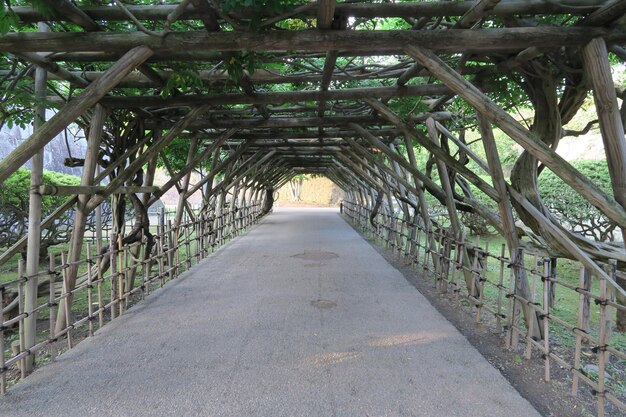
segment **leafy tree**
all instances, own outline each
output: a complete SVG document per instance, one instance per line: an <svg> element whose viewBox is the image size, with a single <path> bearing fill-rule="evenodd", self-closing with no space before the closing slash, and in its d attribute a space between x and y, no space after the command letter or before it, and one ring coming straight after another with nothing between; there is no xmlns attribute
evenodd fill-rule
<svg viewBox="0 0 626 417"><path fill-rule="evenodd" d="M546 205L552 214L564 225L571 230L589 238L599 241L614 241L615 235L619 230L616 223L609 219L564 182L551 171L546 171L539 177L539 190ZM611 184L607 162L603 160L583 160L573 162L572 165L596 184L604 191L611 195Z"/></svg>
<svg viewBox="0 0 626 417"><path fill-rule="evenodd" d="M11 246L27 233L29 206L30 170L21 168L9 177L0 188L0 249L5 249ZM68 210L48 227L42 230L42 236L40 256L42 259L46 256L48 249L52 246L69 241L73 218L73 210ZM80 179L76 177L51 171L43 171L43 183L51 185L64 186L80 184ZM70 198L69 196L51 196L47 195L42 197L42 218L46 217ZM89 223L90 230L94 228L93 219Z"/></svg>

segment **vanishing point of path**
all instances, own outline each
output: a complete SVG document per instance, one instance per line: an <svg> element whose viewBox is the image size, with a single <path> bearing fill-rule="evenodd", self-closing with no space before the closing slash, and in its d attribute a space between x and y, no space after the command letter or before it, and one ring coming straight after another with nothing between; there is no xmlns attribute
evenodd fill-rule
<svg viewBox="0 0 626 417"><path fill-rule="evenodd" d="M416 290L340 217L335 209L279 209L242 237L236 239L189 272L160 290L66 354L17 385L0 402L0 415L13 417L100 416L304 416L311 417L334 416L468 416L529 417L540 415Z"/></svg>

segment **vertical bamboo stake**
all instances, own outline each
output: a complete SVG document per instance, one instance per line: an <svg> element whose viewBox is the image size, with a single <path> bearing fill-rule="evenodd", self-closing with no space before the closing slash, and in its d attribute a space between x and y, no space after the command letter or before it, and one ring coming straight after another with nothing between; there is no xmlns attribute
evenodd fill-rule
<svg viewBox="0 0 626 417"><path fill-rule="evenodd" d="M160 228L159 237L157 243L158 264L159 284L159 288L162 288L164 284L164 280L165 270L164 263L165 255L163 246L164 232L162 228Z"/></svg>
<svg viewBox="0 0 626 417"><path fill-rule="evenodd" d="M123 315L124 309L122 298L124 295L124 273L125 273L123 264L125 256L122 245L122 234L120 233L117 237L117 259L118 263L117 280L117 287L118 285L117 294L117 303L119 316Z"/></svg>
<svg viewBox="0 0 626 417"><path fill-rule="evenodd" d="M531 284L530 299L523 301L530 307L530 311L535 315L536 287L536 281L538 272L537 270L538 264L537 259L537 255L533 255L533 268L531 272L532 278ZM525 351L525 355L526 359L530 359L532 354L532 336L534 333L535 320L531 320L528 325L526 339L527 339L527 343Z"/></svg>
<svg viewBox="0 0 626 417"><path fill-rule="evenodd" d="M480 322L481 319L482 309L484 302L484 294L485 282L487 281L488 265L488 256L489 246L489 242L486 242L485 247L485 253L481 250L477 250L477 259L478 261L476 266L477 270L477 275L479 292L477 312L476 321Z"/></svg>
<svg viewBox="0 0 626 417"><path fill-rule="evenodd" d="M506 244L502 244L501 248L500 257L500 263L498 283L497 309L496 320L496 330L499 335L501 333L502 323L502 318L504 318L502 312L502 307L503 283L505 266L504 261L506 248Z"/></svg>
<svg viewBox="0 0 626 417"><path fill-rule="evenodd" d="M507 348L512 348L517 349L518 345L518 334L517 327L519 319L519 308L517 300L515 279L515 275L514 269L520 266L516 264L523 258L523 248L518 248L517 259L515 264L511 263L509 286L509 292L507 296L509 299L509 312L507 344Z"/></svg>
<svg viewBox="0 0 626 417"><path fill-rule="evenodd" d="M130 292L132 289L130 286L130 277L131 271L129 268L129 256L131 255L132 247L130 246L123 246L122 251L123 255L121 259L122 259L123 267L122 271L123 271L122 279L124 291L124 311L128 308ZM134 267L134 259L131 262Z"/></svg>
<svg viewBox="0 0 626 417"><path fill-rule="evenodd" d="M116 233L112 233L110 239L109 245L110 251L108 255L110 257L109 270L110 285L111 299L111 309L110 307L111 321L117 317L117 310L118 297L116 287L117 289L117 238L115 234Z"/></svg>
<svg viewBox="0 0 626 417"><path fill-rule="evenodd" d="M551 260L548 258L544 259L543 282L543 310L542 314L544 351L544 378L545 382L549 382L551 378L550 373L550 358L549 335L549 320L550 308L552 301L551 297L553 293L556 283L551 281L552 276L551 271Z"/></svg>
<svg viewBox="0 0 626 417"><path fill-rule="evenodd" d="M431 230L429 231L425 231L424 257L422 265L422 275L424 279L428 279L428 272L429 268L428 264L429 260L429 255L433 256L433 268L435 263L436 255L432 255L430 252L437 249L434 243L433 247L427 245L428 239L432 238L433 231Z"/></svg>
<svg viewBox="0 0 626 417"><path fill-rule="evenodd" d="M51 253L49 256L49 295L48 299L49 309L49 322L50 358L51 362L55 361L57 356L55 322L57 301L56 303L56 293L55 286L56 276L55 255Z"/></svg>
<svg viewBox="0 0 626 417"><path fill-rule="evenodd" d="M600 278L600 294L601 298L600 303L600 325L598 341L598 381L597 404L597 411L598 417L604 417L605 413L606 392L605 387L605 381L606 367L609 362L610 352L606 349L609 346L611 333L612 309L608 303L611 301L611 291L607 289L607 280ZM611 259L609 261L610 275L615 280L617 264L616 260Z"/></svg>
<svg viewBox="0 0 626 417"><path fill-rule="evenodd" d="M439 275L441 274L443 261L443 257L444 233L442 229L441 231L437 232L438 236L436 247L437 259L437 263L433 265L433 278L436 284Z"/></svg>
<svg viewBox="0 0 626 417"><path fill-rule="evenodd" d="M88 313L88 319L89 337L93 336L93 318L94 320L93 311L93 277L92 273L93 261L91 247L91 243L87 241L87 281L87 291Z"/></svg>
<svg viewBox="0 0 626 417"><path fill-rule="evenodd" d="M452 249L452 238L449 233L451 231L447 231L445 235L445 242L443 251L444 261L444 265L441 271L441 282L440 293L446 293L448 289L448 284L450 280L449 276L450 272L451 257Z"/></svg>
<svg viewBox="0 0 626 417"><path fill-rule="evenodd" d="M202 247L203 231L202 229L204 213L199 213L199 215L194 223L194 227L195 239L194 237L195 245L195 251L194 256L197 264L201 261L202 257Z"/></svg>
<svg viewBox="0 0 626 417"><path fill-rule="evenodd" d="M474 248L474 259L473 259L471 275L472 276L471 283L471 288L480 288L479 263L480 251L476 245ZM476 315L475 320L477 323L480 322L481 316L481 308L480 299L473 297L471 293L469 293L470 301L473 302L476 308Z"/></svg>
<svg viewBox="0 0 626 417"><path fill-rule="evenodd" d="M96 259L97 285L98 311L99 329L103 327L104 323L104 309L102 285L103 285L103 277L101 265L102 261L101 249L101 245L100 240L96 237Z"/></svg>
<svg viewBox="0 0 626 417"><path fill-rule="evenodd" d="M591 311L590 298L588 294L584 294L583 313L583 319L581 328L588 332L590 329L590 321ZM592 291L591 290L592 278L592 271L588 268L584 267L584 279L582 288L588 292Z"/></svg>
<svg viewBox="0 0 626 417"><path fill-rule="evenodd" d="M579 331L583 331L584 319L585 298L585 294L579 291L578 319L577 326ZM574 369L579 371L581 368L581 359L580 361L582 346L582 335L576 334L575 352L574 359ZM578 392L579 377L577 372L572 372L572 384L571 395L576 396ZM586 271L584 266L580 266L579 287L583 290L585 279Z"/></svg>
<svg viewBox="0 0 626 417"><path fill-rule="evenodd" d="M0 395L3 396L6 394L6 380L5 357L5 348L4 321L4 314L2 313L4 309L4 302L5 290L4 286L0 285Z"/></svg>
<svg viewBox="0 0 626 417"><path fill-rule="evenodd" d="M18 262L18 276L19 280L18 287L18 312L20 316L19 323L18 322L19 327L18 331L19 335L19 353L25 352L25 339L24 335L25 331L24 329L25 325L23 316L25 312L24 299L24 288L25 284L24 269L24 263L21 258ZM19 367L21 372L21 379L24 379L26 376L26 363L25 358L21 358L19 363Z"/></svg>
<svg viewBox="0 0 626 417"><path fill-rule="evenodd" d="M168 274L168 280L172 280L179 263L178 262L178 256L179 252L178 247L178 240L176 239L177 235L174 230L172 224L171 220L167 220L168 230L167 232L168 236Z"/></svg>
<svg viewBox="0 0 626 417"><path fill-rule="evenodd" d="M144 251L143 255L141 259L146 259L142 263L142 284L141 289L142 299L145 299L146 296L149 295L149 289L151 272L153 263L151 257L152 259L152 254L148 254L146 258L146 250L144 246ZM142 231L142 243L144 239L144 235Z"/></svg>
<svg viewBox="0 0 626 417"><path fill-rule="evenodd" d="M189 228L190 230L190 225L189 220L184 224L185 230L184 229L185 245L185 252L186 260L185 258L186 269L187 271L191 269L192 264L191 261L192 257L191 252L191 241L190 233Z"/></svg>
<svg viewBox="0 0 626 417"><path fill-rule="evenodd" d="M549 292L549 307L551 308L555 306L556 296L556 289L557 267L557 258L553 257L550 262L550 279L551 277Z"/></svg>
<svg viewBox="0 0 626 417"><path fill-rule="evenodd" d="M419 261L420 249L421 234L416 227L415 232L415 233L413 237L414 247L414 251L412 255L412 266L415 267L419 267L420 263Z"/></svg>
<svg viewBox="0 0 626 417"><path fill-rule="evenodd" d="M66 335L67 339L68 349L72 349L73 345L71 331L72 331L71 312L71 306L69 300L69 287L68 282L67 271L68 265L66 264L67 258L65 251L61 251L61 263L63 283L62 286L62 295L65 306Z"/></svg>
<svg viewBox="0 0 626 417"><path fill-rule="evenodd" d="M460 283L464 262L463 258L465 253L468 253L464 247L465 243L464 241L463 234L457 234L457 257L454 274L454 297L455 301L459 300L460 293L462 286Z"/></svg>

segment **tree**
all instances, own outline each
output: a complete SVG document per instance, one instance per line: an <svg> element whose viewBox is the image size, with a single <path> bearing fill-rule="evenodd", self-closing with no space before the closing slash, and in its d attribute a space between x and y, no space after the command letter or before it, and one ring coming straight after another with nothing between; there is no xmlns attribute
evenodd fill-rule
<svg viewBox="0 0 626 417"><path fill-rule="evenodd" d="M615 240L615 233L619 231L616 223L609 219L553 173L549 170L539 177L539 191L545 203L552 215L570 230L592 239L602 242ZM573 166L599 186L603 190L610 193L611 186L608 166L606 160L585 160L572 162Z"/></svg>
<svg viewBox="0 0 626 417"><path fill-rule="evenodd" d="M6 249L19 240L26 233L28 226L30 179L30 170L21 168L9 177L0 189L0 249ZM73 211L69 210L42 231L40 258L45 258L50 247L58 244L68 242L70 234L73 216ZM78 185L80 182L79 178L72 176L51 171L44 171L43 180L44 184L61 186L68 185ZM44 196L42 202L42 217L44 218L53 212L58 207L64 204L71 197L65 196Z"/></svg>
<svg viewBox="0 0 626 417"><path fill-rule="evenodd" d="M298 202L302 201L301 198L302 185L304 181L308 179L306 175L302 174L298 174L293 177L289 182L290 189L291 193L291 201Z"/></svg>

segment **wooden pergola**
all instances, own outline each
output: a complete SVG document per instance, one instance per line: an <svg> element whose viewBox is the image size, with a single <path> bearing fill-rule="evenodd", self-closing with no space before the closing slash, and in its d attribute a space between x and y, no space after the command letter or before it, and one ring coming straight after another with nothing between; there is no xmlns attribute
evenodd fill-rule
<svg viewBox="0 0 626 417"><path fill-rule="evenodd" d="M185 211L191 219L209 218L227 207L264 200L263 214L271 209L274 191L300 173L324 175L345 191L347 202L367 209L372 222L381 208L399 207L403 217L425 232L432 263L442 262L439 234L444 230L454 237L468 295L480 300L482 288L472 275L472 250L462 245L466 234L459 212L479 214L506 239L510 264L523 263L523 234L534 234L547 254L578 260L614 294L618 320L626 320L625 280L605 267L615 264L617 271L626 269L625 246L592 241L563 228L550 214L537 190L537 177L544 168L550 170L626 232L626 142L624 135L625 94L614 87L608 53L626 61L626 0L572 0L567 2L506 0L407 2L305 2L269 16L251 9L223 10L215 0L187 0L174 4L134 5L117 1L101 6L82 6L68 0L42 0L55 12L51 15L30 7L12 7L22 29L38 24L39 30L10 32L0 37L0 51L36 67L35 94L60 110L44 123L45 106L40 107L36 131L0 163L0 184L27 161L33 160L29 234L0 257L0 265L27 246L25 278L39 274L39 230L66 210L76 206L64 294L75 289L87 217L112 196L126 196L139 214L137 226L124 236L124 244L140 243L149 258L152 247L146 210L172 187L181 194L174 226L181 224ZM612 181L612 194L603 191L555 152L564 130L592 90ZM88 136L86 158L72 163L84 166L80 187L52 187L41 184L42 148L73 122L84 126ZM521 79L534 112L531 126L526 126L489 96L507 79ZM509 179L504 175L492 129L494 125L524 149ZM529 304L520 303L521 312L532 340L543 341L546 318ZM75 195L47 219L41 219L41 194ZM464 138L464 124L477 124L487 160L473 153ZM167 148L181 139L188 142L186 163L179 169L167 163ZM531 300L529 279L523 267L515 269L515 294L524 300ZM193 89L171 88L172 81L186 65L195 72ZM35 277L25 283L24 310L36 308L39 284ZM35 346L36 313L24 318L24 349ZM426 196L434 198L447 211L447 225L432 221ZM416 162L416 146L431 154L438 174L426 173ZM163 157L171 179L160 188L153 185L156 160ZM423 112L394 112L394 101L419 98ZM244 54L254 54L258 70L230 69L223 63L240 63ZM66 330L68 303L59 303L55 332ZM474 111L470 122L450 105L460 98ZM200 190L204 204L199 212L192 210L186 199ZM473 196L470 187L484 193L498 206L496 211ZM471 159L492 179L490 183L466 166ZM189 175L200 166L211 166L194 185ZM398 18L397 29L378 30L381 21ZM25 369L32 369L33 355L26 355ZM66 87L62 90L48 88L50 80Z"/></svg>

